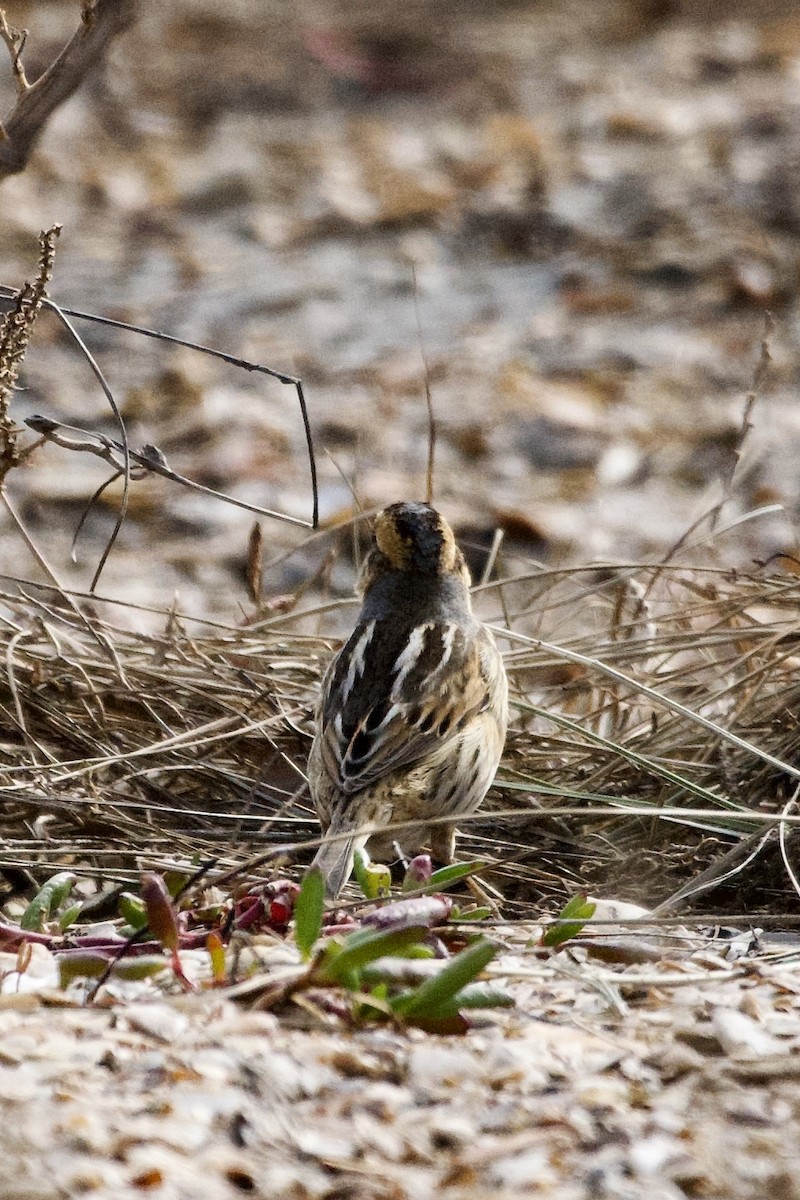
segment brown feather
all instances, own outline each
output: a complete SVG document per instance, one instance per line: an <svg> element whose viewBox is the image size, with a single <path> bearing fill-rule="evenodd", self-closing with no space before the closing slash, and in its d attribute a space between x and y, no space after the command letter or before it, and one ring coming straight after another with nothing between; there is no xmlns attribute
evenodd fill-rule
<svg viewBox="0 0 800 1200"><path fill-rule="evenodd" d="M324 831L355 834L348 850L334 853L334 843L322 845L316 860L323 868L334 896L352 867L352 850L368 838L355 832L367 823L382 827L393 821L421 821L420 830L398 831L398 839L407 851L425 837L425 819L472 811L481 803L493 777L504 739L507 716L507 684L501 658L491 635L472 614L467 570L447 522L428 505L393 505L376 519L376 544L367 559L361 581L363 604L357 626L324 677L308 769L311 792ZM392 854L393 838L390 831L370 837L368 850ZM452 850L453 828L439 826L434 842Z"/></svg>

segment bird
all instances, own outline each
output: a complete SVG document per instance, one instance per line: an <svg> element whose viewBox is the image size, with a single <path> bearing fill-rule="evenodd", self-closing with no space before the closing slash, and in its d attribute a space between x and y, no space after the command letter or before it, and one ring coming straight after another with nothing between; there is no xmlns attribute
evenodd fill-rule
<svg viewBox="0 0 800 1200"><path fill-rule="evenodd" d="M472 613L470 573L447 520L428 503L404 501L388 506L375 517L372 542L357 583L362 605L354 630L325 672L315 713L313 740L308 763L309 788L324 837L312 864L322 870L327 896L335 899L351 874L356 850L366 847L368 856L388 862L397 857L397 847L411 857L428 843L434 859L447 864L453 860L457 819L479 808L494 778L504 746L508 717L508 684L502 658L491 632ZM406 828L388 829L400 821L413 823ZM431 825L433 818L452 818Z"/></svg>

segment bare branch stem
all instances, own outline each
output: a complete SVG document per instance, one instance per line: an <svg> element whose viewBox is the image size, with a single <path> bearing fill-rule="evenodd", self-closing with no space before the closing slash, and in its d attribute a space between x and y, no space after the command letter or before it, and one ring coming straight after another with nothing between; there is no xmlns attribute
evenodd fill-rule
<svg viewBox="0 0 800 1200"><path fill-rule="evenodd" d="M0 179L24 169L39 137L52 113L73 94L92 71L97 69L113 40L135 21L141 0L83 0L80 27L48 69L33 84L27 81L20 58L26 35L10 28L7 24L4 11L0 9L0 37L9 48L19 93L15 106L1 125L4 137L0 138Z"/></svg>
<svg viewBox="0 0 800 1200"><path fill-rule="evenodd" d="M17 87L20 94L24 93L29 87L21 57L28 34L28 30L18 30L8 25L4 11L0 9L0 37L8 49L12 62L12 69L17 83Z"/></svg>

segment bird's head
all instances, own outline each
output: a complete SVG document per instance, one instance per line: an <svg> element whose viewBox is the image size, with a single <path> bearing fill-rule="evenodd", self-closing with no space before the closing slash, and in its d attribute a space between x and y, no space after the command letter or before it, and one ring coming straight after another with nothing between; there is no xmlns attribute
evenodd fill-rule
<svg viewBox="0 0 800 1200"><path fill-rule="evenodd" d="M427 504L416 502L399 502L381 511L376 517L373 532L373 546L365 563L360 589L364 594L377 578L390 571L430 578L452 575L460 576L468 588L470 581L469 573L450 526L439 512Z"/></svg>

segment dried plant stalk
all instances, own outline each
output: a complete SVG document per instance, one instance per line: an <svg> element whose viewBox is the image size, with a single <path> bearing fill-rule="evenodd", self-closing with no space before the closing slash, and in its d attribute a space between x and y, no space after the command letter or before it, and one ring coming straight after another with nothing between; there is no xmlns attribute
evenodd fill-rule
<svg viewBox="0 0 800 1200"><path fill-rule="evenodd" d="M16 294L12 307L0 318L0 487L11 469L19 464L21 457L18 441L18 431L10 415L10 402L36 319L47 296L47 288L52 279L55 259L55 244L61 230L61 225L54 225L39 235L40 254L37 275L33 282L26 281Z"/></svg>

